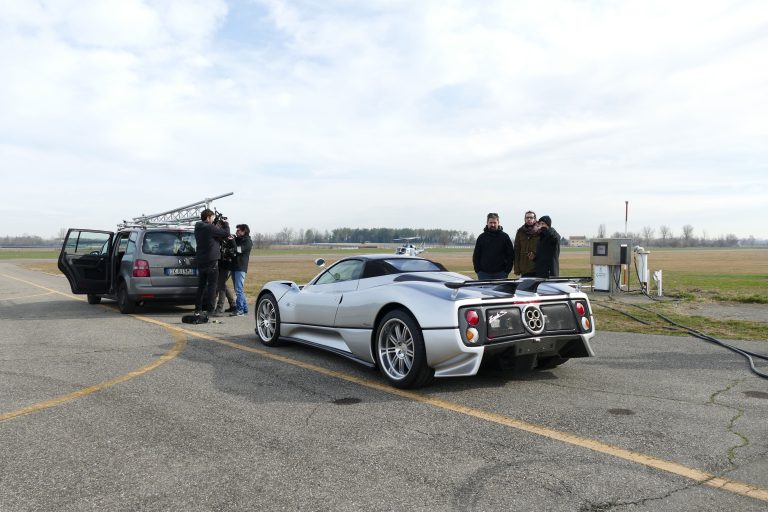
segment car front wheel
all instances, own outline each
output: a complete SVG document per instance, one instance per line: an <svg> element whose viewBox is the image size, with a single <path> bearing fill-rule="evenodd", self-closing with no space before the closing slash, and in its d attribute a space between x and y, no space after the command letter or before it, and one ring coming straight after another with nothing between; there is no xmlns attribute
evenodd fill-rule
<svg viewBox="0 0 768 512"><path fill-rule="evenodd" d="M258 301L255 309L256 331L258 338L263 345L271 347L279 345L280 327L280 317L276 299L271 293L265 293Z"/></svg>
<svg viewBox="0 0 768 512"><path fill-rule="evenodd" d="M394 310L387 314L380 323L376 335L376 349L378 368L391 385L400 388L415 388L425 385L432 379L434 372L426 363L426 352L421 329L415 320L407 312L400 310Z"/></svg>

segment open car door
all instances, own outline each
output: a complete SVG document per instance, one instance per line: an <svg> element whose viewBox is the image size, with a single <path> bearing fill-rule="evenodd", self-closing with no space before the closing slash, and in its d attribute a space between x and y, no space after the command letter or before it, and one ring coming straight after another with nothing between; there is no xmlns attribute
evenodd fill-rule
<svg viewBox="0 0 768 512"><path fill-rule="evenodd" d="M69 229L61 250L58 260L58 267L65 275L69 281L73 294L105 294L109 292L111 275L110 270L110 264L111 249L114 236L114 232L78 229Z"/></svg>

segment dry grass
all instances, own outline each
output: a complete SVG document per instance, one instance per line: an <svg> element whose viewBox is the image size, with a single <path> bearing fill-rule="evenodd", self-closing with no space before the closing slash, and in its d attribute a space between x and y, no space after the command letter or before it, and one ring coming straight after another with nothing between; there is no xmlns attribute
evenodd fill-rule
<svg viewBox="0 0 768 512"><path fill-rule="evenodd" d="M755 307L768 303L768 249L651 249L649 264L651 270L664 269L665 295L686 299L685 304L730 303L750 302ZM320 271L313 261L317 257L324 257L330 263L360 252L351 250L317 251L304 249L292 251L259 251L251 259L245 290L251 303L265 282L282 279L304 284ZM678 315L683 324L694 325L709 332L728 333L730 337L744 339L765 339L763 323L731 320L714 323L692 313L687 315L684 311L664 309L665 313ZM669 332L664 329L645 326L619 313L595 305L600 329L635 332ZM424 255L441 263L450 270L474 277L470 251L434 250ZM560 257L561 275L576 276L589 276L591 272L587 250L564 250ZM28 269L59 274L55 262L27 260L19 263Z"/></svg>

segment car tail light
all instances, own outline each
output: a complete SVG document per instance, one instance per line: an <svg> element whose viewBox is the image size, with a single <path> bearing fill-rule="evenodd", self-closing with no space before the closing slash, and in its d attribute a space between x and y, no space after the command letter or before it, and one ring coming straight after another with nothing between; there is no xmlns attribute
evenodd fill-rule
<svg viewBox="0 0 768 512"><path fill-rule="evenodd" d="M470 327L465 331L465 335L467 340L469 343L476 344L479 340L479 335L478 331L474 328Z"/></svg>
<svg viewBox="0 0 768 512"><path fill-rule="evenodd" d="M478 313L474 310L468 310L465 315L465 318L468 324L472 326L476 326L477 325L479 321L479 317Z"/></svg>
<svg viewBox="0 0 768 512"><path fill-rule="evenodd" d="M575 309L577 314L580 318L580 323L583 330L588 331L591 329L591 322L589 316L587 316L587 308L585 303L581 301L577 301L575 304Z"/></svg>
<svg viewBox="0 0 768 512"><path fill-rule="evenodd" d="M150 277L149 261L141 259L138 259L134 261L132 276L135 277Z"/></svg>

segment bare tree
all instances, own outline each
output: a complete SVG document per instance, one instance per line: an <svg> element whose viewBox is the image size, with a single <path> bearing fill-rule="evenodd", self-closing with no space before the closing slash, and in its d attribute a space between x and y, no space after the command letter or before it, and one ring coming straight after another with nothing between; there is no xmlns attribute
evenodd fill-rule
<svg viewBox="0 0 768 512"><path fill-rule="evenodd" d="M600 224L598 228L597 234L597 238L605 238L606 236L606 225L604 224Z"/></svg>
<svg viewBox="0 0 768 512"><path fill-rule="evenodd" d="M645 226L642 230L642 237L644 240L646 245L650 245L650 244L653 239L655 235L655 230L650 226Z"/></svg>
<svg viewBox="0 0 768 512"><path fill-rule="evenodd" d="M277 234L277 238L279 242L284 243L282 244L290 245L294 237L294 232L293 228L287 227L283 227L279 233Z"/></svg>
<svg viewBox="0 0 768 512"><path fill-rule="evenodd" d="M662 246L666 246L668 244L668 240L672 238L672 232L669 226L663 225L661 225L659 229L662 242Z"/></svg>
<svg viewBox="0 0 768 512"><path fill-rule="evenodd" d="M694 227L689 224L687 224L682 227L682 238L685 246L690 246L693 238L693 233Z"/></svg>
<svg viewBox="0 0 768 512"><path fill-rule="evenodd" d="M271 237L264 233L256 233L252 235L252 239L254 246L254 248L258 249L262 249L269 248L271 241Z"/></svg>

